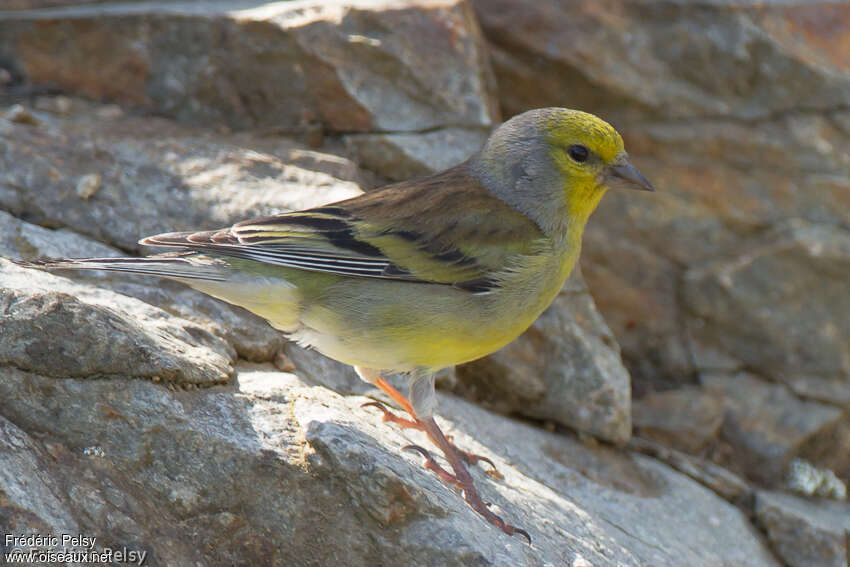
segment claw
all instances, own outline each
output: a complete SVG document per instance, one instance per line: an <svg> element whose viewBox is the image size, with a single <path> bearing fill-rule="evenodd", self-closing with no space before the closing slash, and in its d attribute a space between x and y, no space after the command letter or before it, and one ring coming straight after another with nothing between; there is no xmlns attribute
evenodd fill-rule
<svg viewBox="0 0 850 567"><path fill-rule="evenodd" d="M420 446L411 444L405 446L401 448L402 451L413 452L417 452L427 460L433 460L433 459L429 452L425 449Z"/></svg>
<svg viewBox="0 0 850 567"><path fill-rule="evenodd" d="M474 499L471 502L469 498L465 498L470 506L484 516L486 520L503 531L505 533L512 536L518 534L524 536L527 540L529 545L533 544L531 538L527 531L507 523L502 518L488 510L486 514L481 512L474 501ZM488 509L491 503L484 502L479 499L478 501L484 504Z"/></svg>
<svg viewBox="0 0 850 567"><path fill-rule="evenodd" d="M519 534L523 536L527 539L529 545L532 545L532 540L529 534L525 530L511 526L506 524L505 532L510 535ZM512 530L509 533L508 529Z"/></svg>
<svg viewBox="0 0 850 567"><path fill-rule="evenodd" d="M383 403L376 401L371 401L361 404L360 408L367 407L375 407L383 412L382 421L395 423L403 428L409 428L421 430L422 428L417 422L399 417L390 411Z"/></svg>
<svg viewBox="0 0 850 567"><path fill-rule="evenodd" d="M417 452L426 459L423 465L426 469L435 473L439 478L445 482L453 485L462 490L463 488L460 482L455 475L453 475L440 466L427 450L417 445L409 445L402 447L402 451Z"/></svg>

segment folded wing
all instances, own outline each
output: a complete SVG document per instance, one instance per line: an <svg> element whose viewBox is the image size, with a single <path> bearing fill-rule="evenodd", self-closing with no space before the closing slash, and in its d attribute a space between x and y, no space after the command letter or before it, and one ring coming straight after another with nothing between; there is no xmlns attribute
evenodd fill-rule
<svg viewBox="0 0 850 567"><path fill-rule="evenodd" d="M319 208L252 219L218 231L167 233L146 238L139 242L145 245L179 248L245 259L292 268L355 277L380 278L411 282L444 284L477 293L490 291L498 286L499 274L509 267L513 256L535 253L535 242L543 235L534 223L485 191L462 167L458 167L427 178L399 184L365 195Z"/></svg>

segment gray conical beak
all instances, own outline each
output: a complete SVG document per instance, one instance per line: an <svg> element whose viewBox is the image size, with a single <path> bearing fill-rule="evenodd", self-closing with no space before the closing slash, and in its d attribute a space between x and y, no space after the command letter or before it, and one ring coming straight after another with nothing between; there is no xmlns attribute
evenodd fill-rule
<svg viewBox="0 0 850 567"><path fill-rule="evenodd" d="M649 180L642 174L626 159L611 165L607 168L606 175L606 185L613 189L623 188L628 189L651 191L655 190Z"/></svg>

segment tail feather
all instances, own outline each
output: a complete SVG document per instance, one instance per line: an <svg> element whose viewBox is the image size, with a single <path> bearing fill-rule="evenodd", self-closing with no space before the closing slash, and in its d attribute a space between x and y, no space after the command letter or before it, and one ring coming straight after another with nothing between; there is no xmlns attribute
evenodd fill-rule
<svg viewBox="0 0 850 567"><path fill-rule="evenodd" d="M47 259L31 261L12 261L24 267L48 270L99 270L141 274L163 277L190 280L224 281L229 277L230 271L224 263L195 256L155 256L149 257L58 259Z"/></svg>

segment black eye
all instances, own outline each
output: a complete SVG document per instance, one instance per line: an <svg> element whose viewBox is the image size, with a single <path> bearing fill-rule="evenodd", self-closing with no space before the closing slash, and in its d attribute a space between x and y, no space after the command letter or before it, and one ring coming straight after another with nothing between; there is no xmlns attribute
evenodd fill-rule
<svg viewBox="0 0 850 567"><path fill-rule="evenodd" d="M585 146L581 145L573 145L568 148L568 153L571 158L577 162L582 163L588 159L589 155L589 150Z"/></svg>

